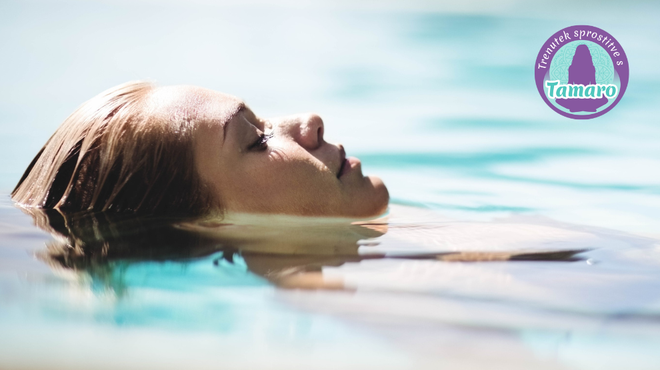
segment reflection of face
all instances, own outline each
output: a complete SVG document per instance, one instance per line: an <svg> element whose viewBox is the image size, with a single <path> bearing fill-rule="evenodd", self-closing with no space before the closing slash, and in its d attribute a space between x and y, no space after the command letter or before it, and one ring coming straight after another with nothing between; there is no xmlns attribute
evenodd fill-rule
<svg viewBox="0 0 660 370"><path fill-rule="evenodd" d="M279 218L268 215L249 220L225 219L223 223L211 221L196 221L179 223L176 227L201 236L203 240L212 240L215 247L219 245L240 251L242 255L253 254L292 256L292 255L347 257L357 256L360 241L366 241L370 245L379 244L373 239L384 235L388 229L388 225L381 219L371 221L367 224L361 224L345 222L327 222L311 223L292 217Z"/></svg>
<svg viewBox="0 0 660 370"><path fill-rule="evenodd" d="M327 143L324 139L324 123L318 115L304 114L268 119L259 118L237 98L209 90L187 87L160 88L155 94L169 114L177 114L180 109L194 109L194 115L199 118L196 134L195 153L198 170L203 180L209 183L225 209L231 212L291 214L299 215L363 217L378 215L386 209L389 197L386 187L379 178L363 176L359 159L345 157L343 146ZM182 104L188 104L194 107L182 108Z"/></svg>

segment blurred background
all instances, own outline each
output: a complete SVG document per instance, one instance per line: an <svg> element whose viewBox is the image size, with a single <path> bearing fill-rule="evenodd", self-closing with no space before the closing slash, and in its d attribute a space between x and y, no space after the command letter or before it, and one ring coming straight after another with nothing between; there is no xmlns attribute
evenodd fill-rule
<svg viewBox="0 0 660 370"><path fill-rule="evenodd" d="M29 162L63 120L83 102L110 87L131 80L151 80L160 85L181 84L197 85L239 96L261 117L313 111L325 119L326 140L345 144L347 154L361 158L365 173L382 176L395 203L428 208L454 220L487 221L519 215L551 220L633 238L660 238L660 67L660 1L442 1L418 0L222 1L200 0L62 1L0 0L0 192L5 210L11 209L8 195ZM503 368L658 368L657 302L649 319L657 326L646 330L626 327L625 334L604 335L596 330L615 316L590 322L600 298L591 301L591 309L573 308L583 316L560 317L544 308L530 316L504 304L503 315L490 315L426 296L402 301L398 295L371 295L368 300L354 301L345 295L277 293L258 282L240 283L257 287L245 295L245 290L196 290L197 294L166 293L142 287L136 299L110 310L102 293L93 300L81 293L65 298L46 289L25 297L26 280L4 274L0 291L21 304L5 306L2 324L13 336L0 336L0 345L14 344L10 365L19 366L23 355L42 365L59 352L58 363L71 369L77 366L140 368L140 358L150 358L158 368L183 366L188 356L197 356L196 367L261 368L421 368L420 358L434 358L426 365L482 368L495 358ZM536 55L548 36L575 23L600 27L614 36L624 48L630 65L630 81L622 101L606 115L586 122L564 118L547 107L536 90L533 73ZM385 319L366 308L357 324L325 313L342 312L344 305L361 304L384 307L397 300L403 309ZM659 276L634 268L634 274L648 278L633 297L645 297ZM22 230L14 240L5 235L2 244L25 243L28 234L41 247L43 238ZM64 299L69 308L25 314ZM603 289L615 281L591 274L587 280ZM194 320L215 310L233 320ZM524 331L530 317L549 326ZM479 349L480 361L469 362L471 345ZM44 348L66 331L74 334L62 338L58 346ZM82 362L73 361L88 349L95 356ZM12 211L4 211L4 221L19 219ZM446 324L460 319L468 323L458 328ZM590 291L584 288L574 295L588 299ZM405 323L395 329L378 320ZM439 345L446 358L432 357ZM170 304L188 299L192 302L185 307ZM611 303L626 301L604 293ZM427 317L447 313L447 317L433 321ZM531 283L519 299L536 289ZM187 342L186 355L175 351ZM36 348L25 346L42 336ZM194 287L207 279L187 281ZM0 266L12 260L4 254Z"/></svg>

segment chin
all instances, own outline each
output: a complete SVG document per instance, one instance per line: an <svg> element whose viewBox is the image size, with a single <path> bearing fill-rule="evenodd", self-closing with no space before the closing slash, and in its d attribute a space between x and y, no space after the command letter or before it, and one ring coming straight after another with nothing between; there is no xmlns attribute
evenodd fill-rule
<svg viewBox="0 0 660 370"><path fill-rule="evenodd" d="M365 212L360 216L376 216L380 215L386 211L389 203L389 192L383 181L379 177L373 176L367 176L367 180L370 182L369 200L364 210Z"/></svg>

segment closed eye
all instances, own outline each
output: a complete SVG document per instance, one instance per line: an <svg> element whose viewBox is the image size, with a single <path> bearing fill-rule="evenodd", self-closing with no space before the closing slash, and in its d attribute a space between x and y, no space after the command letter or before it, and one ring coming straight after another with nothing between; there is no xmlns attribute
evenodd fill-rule
<svg viewBox="0 0 660 370"><path fill-rule="evenodd" d="M273 137L273 134L268 134L262 133L257 139L256 141L251 144L248 148L249 151L262 151L268 148L268 147L267 143L269 139Z"/></svg>

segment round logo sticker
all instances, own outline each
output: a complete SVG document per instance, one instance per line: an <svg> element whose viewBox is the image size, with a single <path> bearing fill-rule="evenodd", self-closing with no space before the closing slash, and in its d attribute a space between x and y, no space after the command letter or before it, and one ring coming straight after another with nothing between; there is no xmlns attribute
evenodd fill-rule
<svg viewBox="0 0 660 370"><path fill-rule="evenodd" d="M623 97L629 78L629 66L625 52L616 39L603 30L592 26L577 25L562 29L553 35L545 42L536 59L535 78L538 91L546 104L559 114L572 119L590 119L603 115L612 109Z"/></svg>

